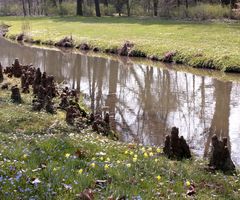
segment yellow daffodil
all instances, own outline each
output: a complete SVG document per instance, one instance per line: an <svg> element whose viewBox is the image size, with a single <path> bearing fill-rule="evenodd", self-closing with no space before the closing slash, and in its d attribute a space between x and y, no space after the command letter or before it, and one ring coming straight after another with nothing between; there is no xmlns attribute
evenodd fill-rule
<svg viewBox="0 0 240 200"><path fill-rule="evenodd" d="M24 154L23 157L25 159L29 156L26 154Z"/></svg>
<svg viewBox="0 0 240 200"><path fill-rule="evenodd" d="M96 164L95 166L95 163L91 163L90 167L91 166L93 168L95 168Z"/></svg>
<svg viewBox="0 0 240 200"><path fill-rule="evenodd" d="M191 185L190 181L186 181L186 186L190 186Z"/></svg>
<svg viewBox="0 0 240 200"><path fill-rule="evenodd" d="M118 164L122 163L118 160L117 159L117 164Z"/></svg>
<svg viewBox="0 0 240 200"><path fill-rule="evenodd" d="M156 162L158 162L158 159L153 160Z"/></svg>
<svg viewBox="0 0 240 200"><path fill-rule="evenodd" d="M131 150L129 154L132 155L134 154Z"/></svg>
<svg viewBox="0 0 240 200"><path fill-rule="evenodd" d="M110 162L110 158L107 158L106 161L109 162Z"/></svg>
<svg viewBox="0 0 240 200"><path fill-rule="evenodd" d="M137 158L139 156L136 154L135 153L134 158Z"/></svg>
<svg viewBox="0 0 240 200"><path fill-rule="evenodd" d="M161 153L161 149L159 148L158 147L156 151L158 152L156 153Z"/></svg>
<svg viewBox="0 0 240 200"><path fill-rule="evenodd" d="M149 146L148 151L152 151L152 147L150 147Z"/></svg>
<svg viewBox="0 0 240 200"><path fill-rule="evenodd" d="M159 181L161 180L161 176L159 175L155 177L157 178L156 179Z"/></svg>
<svg viewBox="0 0 240 200"><path fill-rule="evenodd" d="M69 152L68 154L67 152L65 155L66 158L69 158L70 156Z"/></svg>
<svg viewBox="0 0 240 200"><path fill-rule="evenodd" d="M154 155L153 152L150 152L149 155L151 157Z"/></svg>
<svg viewBox="0 0 240 200"><path fill-rule="evenodd" d="M146 158L148 158L148 155L145 151L144 156Z"/></svg>
<svg viewBox="0 0 240 200"><path fill-rule="evenodd" d="M82 174L83 173L83 169L79 169L78 172L78 174Z"/></svg>
<svg viewBox="0 0 240 200"><path fill-rule="evenodd" d="M109 169L109 165L107 164L105 164L104 167L105 170Z"/></svg>
<svg viewBox="0 0 240 200"><path fill-rule="evenodd" d="M104 158L102 157L100 157L100 159L102 162Z"/></svg>
<svg viewBox="0 0 240 200"><path fill-rule="evenodd" d="M126 149L125 154L128 154L128 150L127 151Z"/></svg>
<svg viewBox="0 0 240 200"><path fill-rule="evenodd" d="M133 159L133 162L137 162L137 158L135 156Z"/></svg>

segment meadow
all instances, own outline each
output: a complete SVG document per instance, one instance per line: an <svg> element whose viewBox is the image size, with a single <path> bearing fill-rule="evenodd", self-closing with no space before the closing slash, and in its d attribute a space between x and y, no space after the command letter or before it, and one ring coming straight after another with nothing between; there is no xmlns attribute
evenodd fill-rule
<svg viewBox="0 0 240 200"><path fill-rule="evenodd" d="M0 22L11 25L7 36L11 38L21 33L24 33L34 40L43 43L49 41L57 42L67 36L72 37L77 45L83 43L89 44L92 48L97 47L100 51L105 52L114 51L119 48L127 41L134 43L134 49L141 56L149 57L154 56L160 60L163 59L165 54L169 52L175 53L173 59L176 63L181 63L198 68L205 68L216 69L228 72L238 72L240 69L240 59L239 55L240 49L240 23L235 21L208 21L200 22L173 20L168 20L151 18L103 17L101 18L91 17L5 17L0 17Z"/></svg>

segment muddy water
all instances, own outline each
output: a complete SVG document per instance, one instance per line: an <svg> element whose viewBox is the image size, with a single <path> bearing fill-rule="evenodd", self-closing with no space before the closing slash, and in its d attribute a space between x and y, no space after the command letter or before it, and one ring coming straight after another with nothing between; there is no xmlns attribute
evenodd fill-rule
<svg viewBox="0 0 240 200"><path fill-rule="evenodd" d="M218 72L200 71L195 71L192 73L185 72L181 67L171 66L167 68L161 64L133 62L124 58L109 58L98 57L46 49L41 49L33 47L26 47L0 39L0 60L4 66L12 64L14 58L18 57L23 64L32 63L48 73L54 75L61 82L65 80L72 87L80 89L84 95L87 103L92 110L97 110L107 106L112 117L112 127L120 131L124 141L132 141L147 144L151 144L162 145L166 134L168 134L172 126L176 126L180 128L180 133L186 137L192 148L198 155L205 155L209 152L211 137L214 133L221 137L228 137L233 160L239 165L240 161L240 82L236 81L238 76L226 75ZM197 74L206 74L209 76L201 76ZM222 79L228 79L228 81L222 81Z"/></svg>

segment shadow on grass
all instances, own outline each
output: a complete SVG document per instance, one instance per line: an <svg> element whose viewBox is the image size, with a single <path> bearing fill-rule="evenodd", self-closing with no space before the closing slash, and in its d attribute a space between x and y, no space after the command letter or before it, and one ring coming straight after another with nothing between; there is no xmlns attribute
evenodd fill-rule
<svg viewBox="0 0 240 200"><path fill-rule="evenodd" d="M216 29L228 28L238 30L240 30L240 21L223 22L225 21L200 21L182 20L178 20L154 17L131 17L121 16L123 17L115 16L104 16L100 18L96 17L64 16L48 16L50 17L42 16L27 17L19 16L12 16L10 17L0 17L0 23L3 22L7 24L9 20L9 22L25 21L29 20L33 23L40 23L46 21L46 22L67 23L69 22L87 24L107 24L111 25L118 24L121 26L128 25L137 25L150 26L154 25L174 27L178 27L178 29L191 28L189 29L196 28L200 29L205 28L218 28Z"/></svg>
<svg viewBox="0 0 240 200"><path fill-rule="evenodd" d="M204 23L198 23L190 21L184 21L172 20L164 18L143 17L100 17L102 18L96 17L82 17L72 16L69 16L65 17L52 17L51 19L58 22L74 22L89 23L89 24L93 23L112 24L131 24L150 25L189 25L187 24L193 25L197 25L202 24Z"/></svg>
<svg viewBox="0 0 240 200"><path fill-rule="evenodd" d="M19 17L0 17L0 21L6 21L4 22L11 21L23 21L27 20L36 21L45 21L51 20L55 22L74 22L87 23L92 24L90 23L107 24L130 24L151 25L200 25L213 24L210 22L199 22L193 21L175 20L163 18L143 17L123 17L125 16L119 17L107 17L105 16L100 18L98 17L89 17L69 16L52 16L48 17L42 16L43 17L36 16L38 17L21 17L17 16Z"/></svg>

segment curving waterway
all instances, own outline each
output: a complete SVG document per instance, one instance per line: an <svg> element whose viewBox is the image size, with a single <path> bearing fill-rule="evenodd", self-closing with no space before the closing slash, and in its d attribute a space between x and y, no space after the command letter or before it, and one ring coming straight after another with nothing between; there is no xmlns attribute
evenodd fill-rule
<svg viewBox="0 0 240 200"><path fill-rule="evenodd" d="M223 73L203 70L194 70L194 73L186 72L187 68L179 66L166 66L160 63L147 62L143 62L139 60L133 61L126 58L112 57L101 57L94 55L81 54L69 51L65 52L54 49L47 49L36 47L28 47L13 43L0 38L0 61L4 67L11 64L15 58L19 58L20 62L26 64L33 63L34 67L39 67L44 71L55 76L59 82L67 82L71 87L79 89L84 95L86 102L91 109L95 111L103 108L108 109L112 117L111 124L112 128L116 129L120 132L123 141L131 141L146 144L163 145L166 134L168 134L172 126L178 126L181 134L186 138L192 149L199 155L207 155L209 151L212 134L216 134L221 137L227 137L229 140L229 146L233 159L236 164L240 165L240 81L238 82L240 75L227 75Z"/></svg>

